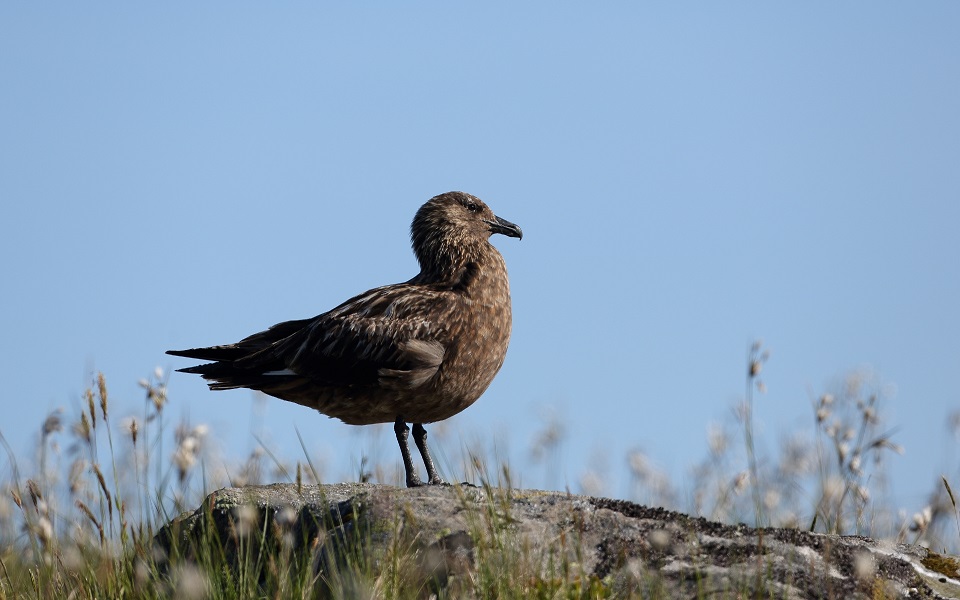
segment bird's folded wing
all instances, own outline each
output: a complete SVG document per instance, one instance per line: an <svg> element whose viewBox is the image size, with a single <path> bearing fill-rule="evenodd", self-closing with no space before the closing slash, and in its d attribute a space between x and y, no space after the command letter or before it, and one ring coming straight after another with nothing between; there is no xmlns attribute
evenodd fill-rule
<svg viewBox="0 0 960 600"><path fill-rule="evenodd" d="M436 373L443 361L449 334L439 323L445 322L444 314L455 310L456 298L451 294L402 284L371 290L318 317L296 333L270 346L234 362L234 368L245 371L255 371L260 366L279 376L308 378L318 385L327 386L378 385L391 388L413 388L422 385Z"/></svg>

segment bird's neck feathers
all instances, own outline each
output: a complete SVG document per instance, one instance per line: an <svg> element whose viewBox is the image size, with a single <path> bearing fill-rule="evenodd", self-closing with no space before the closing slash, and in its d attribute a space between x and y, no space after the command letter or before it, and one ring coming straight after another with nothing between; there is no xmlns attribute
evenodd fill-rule
<svg viewBox="0 0 960 600"><path fill-rule="evenodd" d="M455 285L464 277L465 271L480 268L485 270L504 263L495 247L487 239L463 239L435 238L426 240L414 248L421 270L417 280L424 283L449 283Z"/></svg>

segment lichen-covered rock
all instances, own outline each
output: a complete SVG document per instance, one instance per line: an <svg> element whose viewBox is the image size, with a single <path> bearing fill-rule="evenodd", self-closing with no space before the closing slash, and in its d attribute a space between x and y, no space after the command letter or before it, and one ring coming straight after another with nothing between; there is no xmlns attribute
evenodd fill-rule
<svg viewBox="0 0 960 600"><path fill-rule="evenodd" d="M792 529L754 529L744 525L730 526L630 502L550 492L457 486L429 486L406 489L374 484L274 485L221 490L210 495L200 508L169 523L156 537L157 550L171 561L206 561L238 569L258 568L261 581L296 568L312 573L318 591L368 589L371 582L387 576L395 586L400 578L427 595L444 590L450 596L495 596L507 586L524 586L547 597L562 583L579 585L583 591L602 597L698 598L703 597L850 598L960 598L960 563L917 546L897 545L862 537L815 534Z"/></svg>

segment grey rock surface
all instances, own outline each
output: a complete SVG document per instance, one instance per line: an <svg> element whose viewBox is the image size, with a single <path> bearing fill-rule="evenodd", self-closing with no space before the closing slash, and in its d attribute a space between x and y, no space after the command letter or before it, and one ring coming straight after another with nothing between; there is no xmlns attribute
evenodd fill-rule
<svg viewBox="0 0 960 600"><path fill-rule="evenodd" d="M388 561L409 560L402 572L421 581L425 589L455 597L470 594L484 574L497 572L497 564L510 563L509 573L522 572L539 586L558 580L577 580L614 597L697 598L701 597L850 598L960 598L960 562L916 546L889 543L856 536L839 536L784 529L726 525L625 501L549 492L460 486L430 486L408 489L374 484L276 485L221 489L207 497L203 506L172 521L156 535L157 547L169 562L199 560L209 550L211 532L223 543L220 559L235 569L245 560L259 565L272 563L263 556L287 556L290 562L309 561L318 581L329 588L349 589L358 566L375 575Z"/></svg>

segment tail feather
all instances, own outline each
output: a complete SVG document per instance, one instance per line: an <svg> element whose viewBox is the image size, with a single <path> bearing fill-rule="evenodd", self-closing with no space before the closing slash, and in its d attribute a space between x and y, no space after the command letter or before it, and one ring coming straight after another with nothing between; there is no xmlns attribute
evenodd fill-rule
<svg viewBox="0 0 960 600"><path fill-rule="evenodd" d="M207 363L199 365L177 369L177 372L204 375L202 376L211 375L215 376L219 374L223 374L222 363Z"/></svg>
<svg viewBox="0 0 960 600"><path fill-rule="evenodd" d="M294 373L279 371L266 372L262 369L251 370L238 368L231 362L212 362L185 368L177 370L181 372L201 375L211 390L216 391L247 388L261 391L273 395L277 395L285 391L296 391L309 385L310 381ZM310 404L293 397L288 397L285 393L279 396L306 405Z"/></svg>
<svg viewBox="0 0 960 600"><path fill-rule="evenodd" d="M217 362L211 362L184 368L176 370L179 372L202 375L205 379L227 383L231 383L252 377L259 378L269 371L276 371L284 366L280 363L272 364L267 363L256 365L252 368L238 367L236 362L225 360ZM245 383L237 383L237 387L244 387Z"/></svg>
<svg viewBox="0 0 960 600"><path fill-rule="evenodd" d="M203 360L207 360L220 361L224 360L229 361L238 359L249 353L249 349L242 348L235 344L224 345L200 348L196 348L183 350L168 350L166 354ZM186 369L181 369L182 372L197 372Z"/></svg>
<svg viewBox="0 0 960 600"><path fill-rule="evenodd" d="M168 354L215 361L178 369L178 372L199 375L206 379L211 390L222 390L244 388L260 389L289 379L296 374L282 372L285 367L281 359L271 355L261 355L256 362L240 361L241 358L250 358L249 349L239 348L235 346L219 346L178 351L169 351Z"/></svg>

